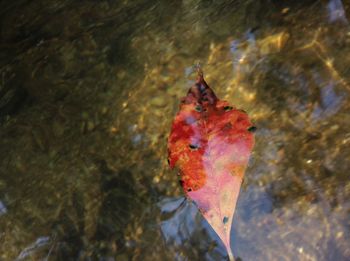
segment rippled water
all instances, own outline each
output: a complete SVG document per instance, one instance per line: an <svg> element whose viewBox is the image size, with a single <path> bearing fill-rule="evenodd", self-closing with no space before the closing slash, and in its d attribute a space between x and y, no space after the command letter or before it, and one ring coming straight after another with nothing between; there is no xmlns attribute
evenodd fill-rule
<svg viewBox="0 0 350 261"><path fill-rule="evenodd" d="M73 0L45 1L0 1L0 260L226 260L226 254L222 244L191 202L185 201L176 176L167 166L166 140L181 97L185 95L193 80L192 67L197 61L201 62L208 83L219 97L247 111L258 128L255 148L238 201L232 232L232 248L237 260L350 260L350 190L349 173L350 147L349 80L350 50L349 3L341 0L319 1L199 1L77 1Z"/></svg>

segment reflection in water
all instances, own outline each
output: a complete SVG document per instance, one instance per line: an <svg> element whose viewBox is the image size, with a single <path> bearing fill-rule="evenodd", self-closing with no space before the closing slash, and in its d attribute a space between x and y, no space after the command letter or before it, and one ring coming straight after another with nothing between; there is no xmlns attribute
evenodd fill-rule
<svg viewBox="0 0 350 261"><path fill-rule="evenodd" d="M158 204L161 210L162 220L160 227L167 247L176 253L174 260L199 260L204 258L207 260L219 260L224 259L228 256L226 250L222 242L212 228L198 211L198 207L192 202L182 197L180 198L166 198L160 201ZM201 240L202 238L206 238L206 240Z"/></svg>
<svg viewBox="0 0 350 261"><path fill-rule="evenodd" d="M341 0L330 0L328 4L329 20L330 22L334 22L338 21L343 22L347 24L348 22L346 17L344 8Z"/></svg>
<svg viewBox="0 0 350 261"><path fill-rule="evenodd" d="M335 93L334 87L334 83L331 82L325 86L321 89L321 95L320 93L321 99L320 104L315 107L314 109L311 117L315 120L322 120L334 114L340 109L342 104L343 98ZM321 83L324 84L326 83Z"/></svg>
<svg viewBox="0 0 350 261"><path fill-rule="evenodd" d="M29 257L39 249L43 247L49 243L50 239L49 237L39 237L34 243L27 247L23 250L21 252L19 255L16 260L24 260ZM49 254L48 255L49 257Z"/></svg>
<svg viewBox="0 0 350 261"><path fill-rule="evenodd" d="M0 216L3 215L7 213L7 209L3 202L1 200L0 203Z"/></svg>
<svg viewBox="0 0 350 261"><path fill-rule="evenodd" d="M188 69L199 59L206 74L206 80L218 96L247 111L258 128L253 157L248 168L238 202L231 236L233 252L243 260L350 260L349 240L350 186L348 175L350 153L349 52L349 2L340 0L320 1L172 1L83 1L69 0L39 1L0 1L1 24L0 37L0 260L14 260L39 239L46 236L50 238L46 245L32 251L27 259L43 260L50 254L48 260L174 260L224 260L225 251L215 234L200 217L194 206L187 202L164 215L158 209L166 204L161 199L171 199L182 195L176 174L169 170L166 161L166 139L180 99L191 85L192 75Z"/></svg>

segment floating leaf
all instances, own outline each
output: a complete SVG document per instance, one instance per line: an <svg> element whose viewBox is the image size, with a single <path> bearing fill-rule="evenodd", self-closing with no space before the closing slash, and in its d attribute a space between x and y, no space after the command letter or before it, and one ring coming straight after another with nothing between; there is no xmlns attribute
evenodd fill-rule
<svg viewBox="0 0 350 261"><path fill-rule="evenodd" d="M197 81L190 89L187 94L182 100L179 111L174 119L171 132L168 141L169 164L171 168L178 167L180 174L180 183L184 190L187 197L194 201L202 214L218 235L226 247L230 260L234 260L230 245L230 233L234 211L243 177L254 142L253 133L256 129L250 121L245 111L236 109L225 101L219 100L203 78L203 74L199 69Z"/></svg>

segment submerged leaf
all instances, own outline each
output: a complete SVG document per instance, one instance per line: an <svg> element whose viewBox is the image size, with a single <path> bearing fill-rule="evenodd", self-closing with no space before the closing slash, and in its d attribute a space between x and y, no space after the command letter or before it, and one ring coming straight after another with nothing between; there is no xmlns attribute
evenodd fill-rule
<svg viewBox="0 0 350 261"><path fill-rule="evenodd" d="M180 183L188 197L196 203L201 213L213 228L223 242L228 252L230 259L233 259L230 243L230 232L235 208L241 184L251 151L254 145L254 138L253 133L256 128L251 123L246 113L231 106L225 101L220 101L204 80L202 72L200 70L196 83L190 89L180 105L180 109L173 122L168 142L169 163L171 168L178 167L180 174Z"/></svg>

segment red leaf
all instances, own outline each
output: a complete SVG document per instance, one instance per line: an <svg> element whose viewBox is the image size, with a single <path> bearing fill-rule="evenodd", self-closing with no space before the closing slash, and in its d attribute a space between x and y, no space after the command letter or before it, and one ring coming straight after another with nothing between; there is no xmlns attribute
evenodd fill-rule
<svg viewBox="0 0 350 261"><path fill-rule="evenodd" d="M168 142L169 163L171 168L178 167L181 178L180 182L188 198L192 199L197 205L200 211L224 243L231 261L233 257L230 245L230 233L233 216L241 184L251 151L254 145L254 137L252 133L255 129L252 125L246 113L231 106L225 101L219 100L203 78L203 73L200 71L195 85L191 87L186 96L182 100L179 111L174 119Z"/></svg>

